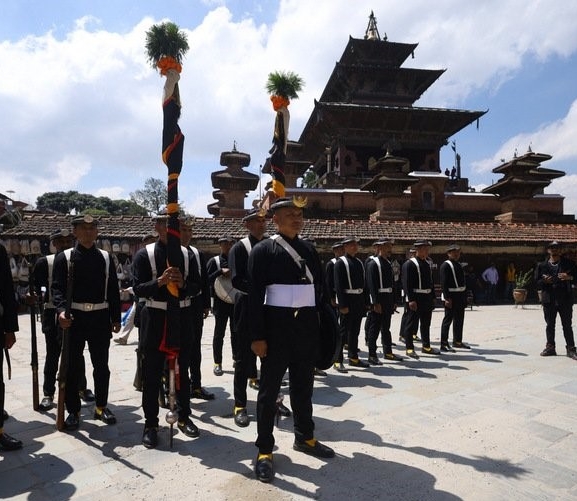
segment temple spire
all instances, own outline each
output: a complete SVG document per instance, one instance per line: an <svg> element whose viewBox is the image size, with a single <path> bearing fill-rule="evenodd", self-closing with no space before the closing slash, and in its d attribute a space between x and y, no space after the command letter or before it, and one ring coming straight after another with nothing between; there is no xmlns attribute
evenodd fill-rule
<svg viewBox="0 0 577 501"><path fill-rule="evenodd" d="M377 21L372 10L369 18L369 22L365 33L364 40L380 40L380 35L377 26ZM383 40L386 40L386 34Z"/></svg>

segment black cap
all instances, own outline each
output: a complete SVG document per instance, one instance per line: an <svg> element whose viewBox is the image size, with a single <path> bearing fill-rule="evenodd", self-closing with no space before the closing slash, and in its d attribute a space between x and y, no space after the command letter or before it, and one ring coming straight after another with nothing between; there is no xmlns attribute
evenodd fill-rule
<svg viewBox="0 0 577 501"><path fill-rule="evenodd" d="M142 242L144 242L150 240L155 240L158 238L158 234L157 232L153 232L148 234L143 237L142 238Z"/></svg>
<svg viewBox="0 0 577 501"><path fill-rule="evenodd" d="M343 239L341 242L343 245L354 242L359 243L360 241L361 240L357 237L353 236L348 236L344 238Z"/></svg>
<svg viewBox="0 0 577 501"><path fill-rule="evenodd" d="M92 216L93 215L87 214L85 215L81 215L73 217L71 223L75 226L82 223L91 224L97 225L98 223L97 219Z"/></svg>
<svg viewBox="0 0 577 501"><path fill-rule="evenodd" d="M273 212L278 209L288 207L292 207L302 209L307 205L307 199L302 197L293 197L291 198L285 197L277 199L272 205L271 203L270 208Z"/></svg>
<svg viewBox="0 0 577 501"><path fill-rule="evenodd" d="M71 235L71 231L66 228L62 228L64 229L60 229L53 231L50 235L50 241L62 237L67 237Z"/></svg>
<svg viewBox="0 0 577 501"><path fill-rule="evenodd" d="M552 241L547 245L547 249L552 248L560 247L562 246L560 242L556 241Z"/></svg>
<svg viewBox="0 0 577 501"><path fill-rule="evenodd" d="M218 243L234 243L235 241L235 239L229 236L223 236L225 237L221 237L218 239Z"/></svg>
<svg viewBox="0 0 577 501"><path fill-rule="evenodd" d="M242 220L244 222L261 217L266 217L266 210L263 208L254 208L249 210Z"/></svg>
<svg viewBox="0 0 577 501"><path fill-rule="evenodd" d="M413 247L431 246L433 246L432 245L431 241L423 239L422 240L418 240L414 242Z"/></svg>
<svg viewBox="0 0 577 501"><path fill-rule="evenodd" d="M343 247L343 245L344 245L342 241L334 243L331 247L333 249L335 249Z"/></svg>
<svg viewBox="0 0 577 501"><path fill-rule="evenodd" d="M449 252L455 250L459 250L461 249L459 245L455 243L448 245L446 249L446 252Z"/></svg>

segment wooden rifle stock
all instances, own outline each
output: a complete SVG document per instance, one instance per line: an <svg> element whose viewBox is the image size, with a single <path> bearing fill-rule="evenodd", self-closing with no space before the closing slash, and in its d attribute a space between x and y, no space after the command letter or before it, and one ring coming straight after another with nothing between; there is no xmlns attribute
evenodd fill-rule
<svg viewBox="0 0 577 501"><path fill-rule="evenodd" d="M37 341L36 318L36 298L34 288L34 276L30 265L29 280L30 315L31 329L31 357L32 379L32 388L33 408L34 412L39 410L39 392L38 369L38 356Z"/></svg>
<svg viewBox="0 0 577 501"><path fill-rule="evenodd" d="M57 409L56 426L59 432L64 429L64 415L65 407L66 385L69 361L69 344L70 332L69 328L64 328L62 334L62 342L58 375L58 392ZM73 290L73 285L74 267L72 253L68 267L68 272L66 296L66 305L65 314L66 318L70 318Z"/></svg>

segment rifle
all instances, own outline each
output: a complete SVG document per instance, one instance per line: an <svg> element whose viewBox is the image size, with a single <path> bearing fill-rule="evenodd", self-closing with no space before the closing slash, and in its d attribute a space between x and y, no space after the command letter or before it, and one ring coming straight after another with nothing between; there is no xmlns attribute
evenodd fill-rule
<svg viewBox="0 0 577 501"><path fill-rule="evenodd" d="M57 409L56 426L59 432L64 429L64 415L65 405L66 383L69 361L69 341L70 335L69 328L64 328L62 334L62 342L59 368L58 375L58 392ZM72 303L74 268L72 253L68 265L68 271L66 297L66 302L65 317L70 318L71 305Z"/></svg>
<svg viewBox="0 0 577 501"><path fill-rule="evenodd" d="M32 387L33 409L34 411L38 411L39 407L39 392L38 369L38 353L37 342L36 319L36 298L34 288L34 278L31 264L29 266L29 301L30 311L31 333L31 357L32 379Z"/></svg>

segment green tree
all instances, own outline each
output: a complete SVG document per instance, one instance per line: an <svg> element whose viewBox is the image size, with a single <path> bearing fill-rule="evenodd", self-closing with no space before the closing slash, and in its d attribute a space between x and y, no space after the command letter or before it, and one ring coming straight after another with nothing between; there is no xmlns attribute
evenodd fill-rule
<svg viewBox="0 0 577 501"><path fill-rule="evenodd" d="M130 193L130 198L132 202L146 209L150 215L157 214L167 203L167 185L162 180L153 178L148 178L145 182L143 189Z"/></svg>
<svg viewBox="0 0 577 501"><path fill-rule="evenodd" d="M129 200L112 200L108 197L96 197L90 194L80 193L76 191L69 191L67 192L49 192L42 195L37 198L37 208L41 211L68 214L73 210L80 214L85 213L96 215L148 215L147 209Z"/></svg>

